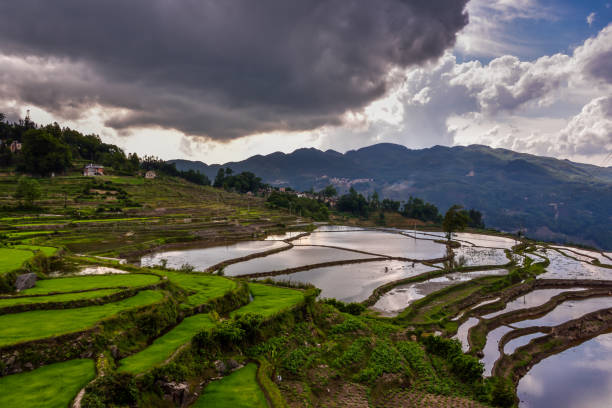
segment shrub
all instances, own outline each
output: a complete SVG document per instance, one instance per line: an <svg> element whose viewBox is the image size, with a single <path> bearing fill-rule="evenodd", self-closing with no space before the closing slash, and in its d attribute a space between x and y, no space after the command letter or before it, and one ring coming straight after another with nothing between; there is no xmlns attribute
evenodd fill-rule
<svg viewBox="0 0 612 408"><path fill-rule="evenodd" d="M350 332L354 332L358 330L366 328L362 321L357 318L353 317L349 315L345 317L344 321L334 326L330 329L330 333L335 334Z"/></svg>
<svg viewBox="0 0 612 408"><path fill-rule="evenodd" d="M354 303L356 302L348 303L343 302L337 300L333 298L328 298L323 300L324 303L328 304L333 306L343 313L348 313L352 315L360 315L366 309L365 306L360 303Z"/></svg>

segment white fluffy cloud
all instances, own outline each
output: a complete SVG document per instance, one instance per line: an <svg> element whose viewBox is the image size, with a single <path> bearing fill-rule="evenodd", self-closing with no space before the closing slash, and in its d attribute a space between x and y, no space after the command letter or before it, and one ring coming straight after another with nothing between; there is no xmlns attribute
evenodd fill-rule
<svg viewBox="0 0 612 408"><path fill-rule="evenodd" d="M385 116L366 110L366 117L361 117L359 130L351 129L354 145L361 145L382 140L401 143L413 147L437 144L464 144L479 143L533 153L596 162L612 148L610 144L610 122L612 115L609 96L612 90L612 24L602 30L596 37L587 40L570 55L560 53L541 57L532 61L522 61L515 56L505 55L484 64L478 61L459 63L454 55L447 53L435 64L408 70L404 73L404 81L386 98L376 103L387 108ZM336 135L348 130L343 129L329 134Z"/></svg>

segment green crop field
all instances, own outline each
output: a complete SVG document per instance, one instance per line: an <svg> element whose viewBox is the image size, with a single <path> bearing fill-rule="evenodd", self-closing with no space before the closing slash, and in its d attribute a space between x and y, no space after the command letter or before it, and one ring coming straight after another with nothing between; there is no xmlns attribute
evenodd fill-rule
<svg viewBox="0 0 612 408"><path fill-rule="evenodd" d="M21 245L14 245L14 248L25 250L36 251L40 251L46 256L52 256L56 254L58 250L58 248L46 246L28 245L23 245L19 244Z"/></svg>
<svg viewBox="0 0 612 408"><path fill-rule="evenodd" d="M33 256L33 252L28 250L17 249L9 248L0 248L0 274L6 273L19 268L25 261L29 259Z"/></svg>
<svg viewBox="0 0 612 408"><path fill-rule="evenodd" d="M38 280L35 287L22 291L21 294L26 295L32 295L67 292L96 289L122 287L136 287L150 285L159 282L160 278L156 275L140 274L115 274L113 275L96 275L76 277L70 277Z"/></svg>
<svg viewBox="0 0 612 408"><path fill-rule="evenodd" d="M256 380L257 366L253 362L241 369L220 380L211 382L204 390L202 395L192 407L197 408L212 407L219 408L267 408L268 406L266 399Z"/></svg>
<svg viewBox="0 0 612 408"><path fill-rule="evenodd" d="M164 335L158 338L148 347L140 352L121 360L119 370L134 373L139 373L148 371L157 365L162 363L172 355L177 349L191 340L191 338L204 329L208 329L213 327L214 323L210 318L208 314L199 314L184 319L180 324Z"/></svg>
<svg viewBox="0 0 612 408"><path fill-rule="evenodd" d="M110 295L119 292L121 289L104 289L104 290L81 292L44 296L22 297L18 297L11 299L0 299L0 308L11 306L42 303L57 302L66 302L75 300L94 299Z"/></svg>
<svg viewBox="0 0 612 408"><path fill-rule="evenodd" d="M189 306L199 306L211 299L223 296L226 293L236 287L236 282L226 278L214 275L200 274L189 274L177 272L162 271L156 271L167 276L170 281L187 290L196 292L189 296L186 304Z"/></svg>
<svg viewBox="0 0 612 408"><path fill-rule="evenodd" d="M136 295L118 302L109 303L104 305L70 309L54 310L40 310L14 314L0 315L0 346L2 346L75 332L87 329L94 326L98 321L117 314L123 311L152 304L163 299L163 294L158 291L142 291Z"/></svg>
<svg viewBox="0 0 612 408"><path fill-rule="evenodd" d="M283 310L288 309L302 301L304 299L302 291L297 290L277 287L254 283L249 283L249 288L254 298L252 302L245 306L232 312L231 315L232 317L248 313L260 314L266 317L271 316Z"/></svg>
<svg viewBox="0 0 612 408"><path fill-rule="evenodd" d="M41 408L66 408L82 388L95 377L94 361L87 359L78 359L44 366L32 371L8 376L0 378L0 407Z"/></svg>

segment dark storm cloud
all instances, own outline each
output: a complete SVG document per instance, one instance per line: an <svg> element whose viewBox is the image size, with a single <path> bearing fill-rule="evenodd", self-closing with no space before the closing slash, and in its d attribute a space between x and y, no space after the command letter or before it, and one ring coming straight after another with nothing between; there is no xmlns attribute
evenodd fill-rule
<svg viewBox="0 0 612 408"><path fill-rule="evenodd" d="M177 129L192 135L204 135L217 139L228 139L262 131L311 129L326 124L337 124L346 109L357 109L383 95L389 85L389 71L395 67L404 67L436 58L455 42L456 33L468 23L464 8L468 0L158 0L21 0L3 3L0 19L0 54L20 57L33 56L68 62L74 74L57 76L57 67L42 78L13 78L14 83L24 83L23 87L13 86L14 98L62 113L66 103L73 108L94 103L126 109L127 113L110 119L108 124L118 129L154 125ZM44 88L40 95L32 94L32 88ZM87 67L85 74L77 66Z"/></svg>

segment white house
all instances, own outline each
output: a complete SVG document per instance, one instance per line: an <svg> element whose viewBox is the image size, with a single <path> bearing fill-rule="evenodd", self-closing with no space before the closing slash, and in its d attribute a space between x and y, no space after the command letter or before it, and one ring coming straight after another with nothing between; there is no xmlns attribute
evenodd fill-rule
<svg viewBox="0 0 612 408"><path fill-rule="evenodd" d="M100 165L94 164L89 164L84 167L83 174L85 176L103 176L104 174L104 167Z"/></svg>
<svg viewBox="0 0 612 408"><path fill-rule="evenodd" d="M21 150L22 149L22 145L21 143L17 141L13 141L10 146L10 149L12 153L14 153Z"/></svg>
<svg viewBox="0 0 612 408"><path fill-rule="evenodd" d="M156 178L156 172L152 170L150 170L145 173L145 178L149 179L153 179Z"/></svg>

